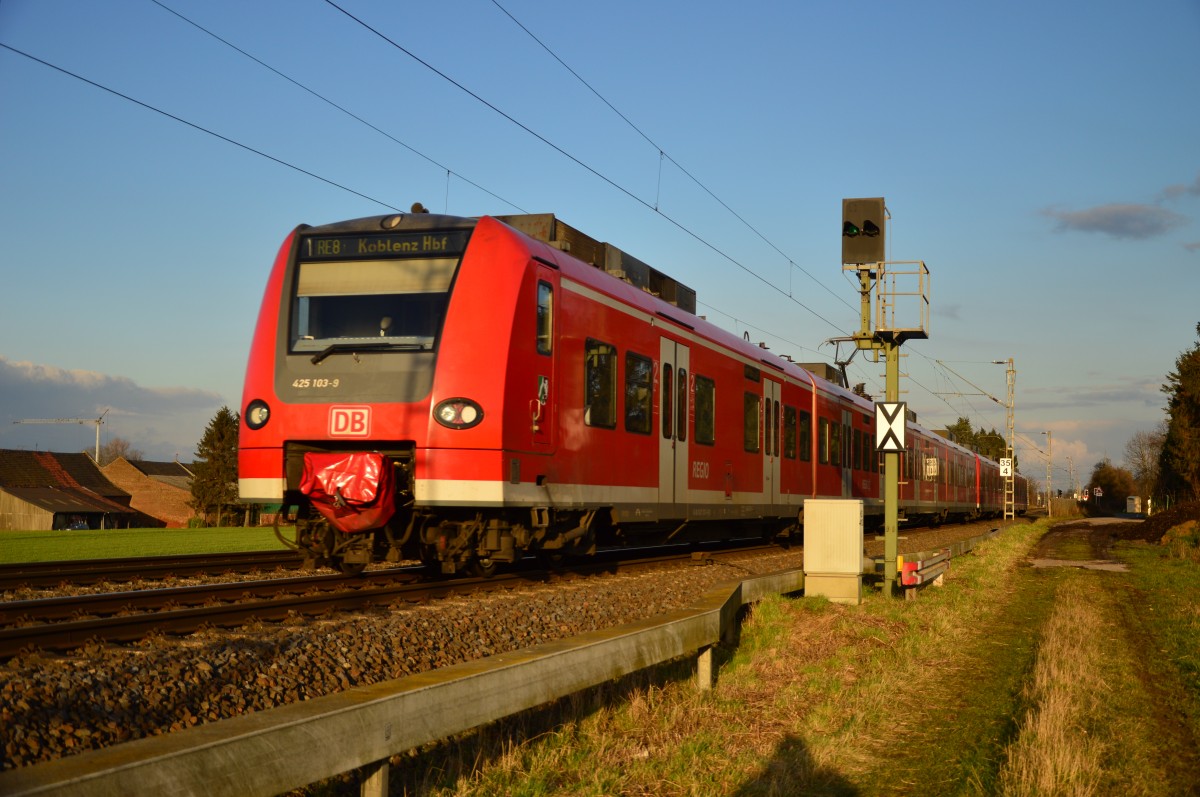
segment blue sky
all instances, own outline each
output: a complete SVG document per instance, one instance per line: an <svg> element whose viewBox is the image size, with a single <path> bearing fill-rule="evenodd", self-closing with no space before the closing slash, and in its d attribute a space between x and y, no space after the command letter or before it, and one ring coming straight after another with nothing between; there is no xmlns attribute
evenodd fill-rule
<svg viewBox="0 0 1200 797"><path fill-rule="evenodd" d="M1015 359L1017 450L1025 474L1044 478L1045 430L1052 431L1056 487L1066 487L1069 462L1083 479L1104 455L1120 465L1131 434L1152 429L1163 418L1161 386L1179 354L1195 345L1200 299L1200 1L970 3L710 2L490 0L432 3L345 0L240 0L0 0L0 43L112 90L107 91L0 47L0 261L4 286L0 330L0 447L81 450L94 444L93 427L12 424L18 418L105 417L103 435L123 437L152 459L190 459L206 424L223 404L238 409L247 349L268 269L281 241L294 226L372 215L420 201L437 213L550 212L591 236L614 244L696 289L702 315L800 361L830 361L835 351L822 341L855 331L858 314L856 287L840 268L841 198L883 195L889 206L889 260L924 260L931 273L929 339L904 345L904 398L932 428L969 416L974 425L1003 429L1005 391L1004 368L990 361ZM850 377L882 395L882 368L859 357Z"/></svg>

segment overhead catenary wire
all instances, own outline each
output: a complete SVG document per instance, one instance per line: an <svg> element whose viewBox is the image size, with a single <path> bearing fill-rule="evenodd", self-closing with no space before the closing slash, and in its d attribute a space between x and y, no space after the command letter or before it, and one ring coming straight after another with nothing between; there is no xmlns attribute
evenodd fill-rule
<svg viewBox="0 0 1200 797"><path fill-rule="evenodd" d="M134 97L54 64L0 41L0 46L12 52L86 84L115 96L180 123L200 132L207 134L278 164L294 170L312 178L349 193L377 204L388 209L399 212L405 211L385 201L356 190L311 171L298 166L282 159L238 141L230 137L179 116L166 111ZM247 56L284 78L291 81L291 79L257 59L243 52ZM464 180L502 201L508 201L468 180ZM793 345L797 345L773 333L767 332L769 334ZM448 179L450 174L456 174L447 167L441 167L446 169ZM379 129L367 122L363 122L374 129ZM521 208L513 203L508 203L514 207ZM213 36L225 43L220 37ZM156 0L151 1L161 6ZM340 108L336 103L329 103ZM167 11L172 10L163 6ZM447 184L447 193L450 188Z"/></svg>
<svg viewBox="0 0 1200 797"><path fill-rule="evenodd" d="M159 0L149 0L154 4L280 77L351 118L373 130L422 159L446 172L448 176L452 174L475 188L524 213L529 212L515 203L485 188L479 184L455 172L445 165L408 144L364 118L286 74L193 20L168 6Z"/></svg>
<svg viewBox="0 0 1200 797"><path fill-rule="evenodd" d="M791 258L682 165L672 157L656 142L566 62L549 46L497 0L490 0L494 5L625 123L659 153L659 169L658 186L661 191L661 162L667 159L707 194L771 248L789 262L789 288L786 294L791 299L790 268L795 267L823 288L849 309L856 309ZM940 400L953 410L956 409L937 394L909 376L910 381ZM798 345L777 334L746 324L748 326L792 345ZM661 214L658 193L652 210ZM718 310L739 323L744 323L735 317Z"/></svg>
<svg viewBox="0 0 1200 797"><path fill-rule="evenodd" d="M658 215L673 226L727 261L794 303L839 332L843 331L840 327L784 290L670 215L664 213L652 204L601 171L585 162L494 104L403 46L379 30L340 6L333 0L324 0L327 4L433 73L596 177Z"/></svg>
<svg viewBox="0 0 1200 797"><path fill-rule="evenodd" d="M449 167L428 156L379 127L336 102L272 66L256 56L158 0L149 0L154 4L195 28L344 114L377 132L421 158L445 171L447 175L446 198L447 206L451 174L487 194L523 212L528 212L514 202L455 172ZM658 148L639 128L599 93L503 7L496 3L499 8L573 75L646 140ZM761 238L783 255L784 253L772 244L759 232L663 151L659 149L660 161L669 160ZM803 347L779 335L757 327L753 328L803 350ZM797 268L819 283L815 277L789 259L789 264ZM724 315L728 315L717 308L713 308ZM658 212L657 199L654 208Z"/></svg>
<svg viewBox="0 0 1200 797"><path fill-rule="evenodd" d="M142 101L35 56L5 43L0 41L0 47L82 82L199 131L312 178L377 204L384 207L401 213L400 209L384 201L368 195L250 146L224 135Z"/></svg>
<svg viewBox="0 0 1200 797"><path fill-rule="evenodd" d="M308 87L231 42L157 0L151 0L154 4L287 81L377 132L416 155L446 171L448 176L453 174L478 189L523 212L527 212L517 204L464 177L339 104ZM7 45L2 45L14 52L93 86L187 125L195 129L209 134L241 148L298 171L321 181L392 210L401 210L393 205L343 185L249 146L195 123L170 113L116 90ZM643 205L650 206L635 194L586 164L529 127L520 122L445 74L329 0L327 3L424 66L554 149ZM775 285L676 220L655 208L655 212L684 232L704 244L727 260L758 279L832 327L841 331L838 326ZM712 196L728 210L766 241L762 235L717 197ZM679 168L708 193L712 194L703 184L680 166ZM636 129L634 125L614 107L614 112ZM678 165L670 156L660 150L660 155ZM768 333L782 340L786 339L772 333ZM789 259L791 265L797 264Z"/></svg>
<svg viewBox="0 0 1200 797"><path fill-rule="evenodd" d="M510 12L497 0L490 0L494 5L543 49L556 61L659 153L660 166L659 180L661 184L661 161L667 160L696 185L767 245L787 261L790 267L795 267L851 310L855 309L834 291L797 263L764 234L728 204L667 152L637 125L616 107L551 48ZM657 198L653 209L658 212L660 207Z"/></svg>

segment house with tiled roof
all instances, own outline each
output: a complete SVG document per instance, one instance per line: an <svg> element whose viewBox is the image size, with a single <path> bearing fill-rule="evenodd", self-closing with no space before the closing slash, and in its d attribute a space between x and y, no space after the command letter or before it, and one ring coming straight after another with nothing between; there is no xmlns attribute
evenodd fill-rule
<svg viewBox="0 0 1200 797"><path fill-rule="evenodd" d="M193 474L189 468L178 461L168 462L158 462L142 460L129 460L121 457L101 468L105 476L117 486L131 495L131 506L144 516L138 525L150 527L184 528L195 514L188 502L192 501L191 486Z"/></svg>
<svg viewBox="0 0 1200 797"><path fill-rule="evenodd" d="M106 478L89 454L0 449L0 530L41 530L83 528L105 529L129 527L136 514L130 505L131 495Z"/></svg>

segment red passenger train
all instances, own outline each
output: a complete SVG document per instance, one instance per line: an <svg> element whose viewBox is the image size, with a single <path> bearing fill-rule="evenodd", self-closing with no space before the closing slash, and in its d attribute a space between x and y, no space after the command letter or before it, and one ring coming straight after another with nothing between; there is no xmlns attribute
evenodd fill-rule
<svg viewBox="0 0 1200 797"><path fill-rule="evenodd" d="M714 534L799 535L806 498L862 498L868 522L882 522L883 505L871 401L694 316L694 292L610 245L598 243L548 215L467 218L413 212L293 230L279 251L266 288L247 368L239 442L239 489L243 501L296 507L297 545L311 564L330 564L352 573L375 559L420 559L448 573L471 567L484 571L527 554L586 554L607 543L695 539ZM910 422L901 489L901 516L938 521L1000 514L1005 500L997 464ZM1025 509L1026 485L1017 480L1016 508Z"/></svg>

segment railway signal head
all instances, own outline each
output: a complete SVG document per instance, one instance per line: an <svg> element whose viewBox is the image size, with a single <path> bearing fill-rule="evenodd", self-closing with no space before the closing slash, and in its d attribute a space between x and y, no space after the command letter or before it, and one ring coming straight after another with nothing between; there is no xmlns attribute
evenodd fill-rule
<svg viewBox="0 0 1200 797"><path fill-rule="evenodd" d="M883 198L849 198L843 200L842 264L862 264L882 262L885 260L885 206Z"/></svg>

